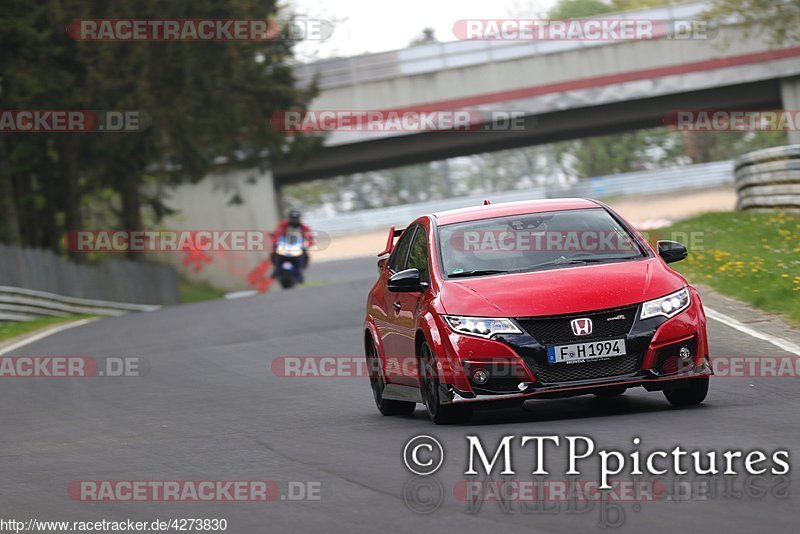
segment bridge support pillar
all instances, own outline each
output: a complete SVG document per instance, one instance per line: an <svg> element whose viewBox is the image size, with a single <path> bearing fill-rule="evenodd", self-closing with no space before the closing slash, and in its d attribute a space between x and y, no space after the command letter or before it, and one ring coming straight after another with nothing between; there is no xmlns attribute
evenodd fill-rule
<svg viewBox="0 0 800 534"><path fill-rule="evenodd" d="M282 186L276 183L273 183L273 194L275 211L277 216L278 221L282 220L287 214L287 207L284 201L283 195L283 191Z"/></svg>
<svg viewBox="0 0 800 534"><path fill-rule="evenodd" d="M197 183L180 185L169 192L168 204L179 213L164 220L164 227L177 230L212 230L216 231L235 230L240 231L247 230L271 232L281 217L272 172L255 168L224 170L207 176ZM265 250L214 250L198 256L196 263L188 262L187 255L183 253L166 253L161 255L164 261L173 265L186 277L193 281L206 283L222 290L235 291L252 288L247 277L264 259L270 258L271 243L265 242Z"/></svg>
<svg viewBox="0 0 800 534"><path fill-rule="evenodd" d="M800 110L800 76L796 77L781 79L781 95L784 110L789 110L793 112ZM789 144L800 144L800 130L796 127L788 132L788 140Z"/></svg>

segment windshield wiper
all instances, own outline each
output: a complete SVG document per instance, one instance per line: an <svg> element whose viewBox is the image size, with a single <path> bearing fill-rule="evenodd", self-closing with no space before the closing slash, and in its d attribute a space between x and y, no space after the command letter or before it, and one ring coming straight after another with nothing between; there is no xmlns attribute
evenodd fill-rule
<svg viewBox="0 0 800 534"><path fill-rule="evenodd" d="M493 269L483 269L479 270L464 271L451 273L447 276L451 278L461 277L476 276L489 275L494 274L507 273L512 272L507 270Z"/></svg>
<svg viewBox="0 0 800 534"><path fill-rule="evenodd" d="M593 263L603 263L608 262L628 260L640 258L640 256L629 256L627 257L605 257L595 258L593 257L581 258L559 259L536 265L526 270L530 271L537 270L541 268L560 265L579 265Z"/></svg>

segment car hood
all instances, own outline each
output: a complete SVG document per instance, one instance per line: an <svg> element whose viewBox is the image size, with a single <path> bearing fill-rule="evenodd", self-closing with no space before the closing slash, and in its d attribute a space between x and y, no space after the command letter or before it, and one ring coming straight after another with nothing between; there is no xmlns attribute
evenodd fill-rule
<svg viewBox="0 0 800 534"><path fill-rule="evenodd" d="M445 313L457 315L500 317L544 316L575 313L626 306L657 298L678 290L686 285L685 280L667 266L658 257L639 260L613 263L565 267L542 271L447 280L442 283L440 300Z"/></svg>

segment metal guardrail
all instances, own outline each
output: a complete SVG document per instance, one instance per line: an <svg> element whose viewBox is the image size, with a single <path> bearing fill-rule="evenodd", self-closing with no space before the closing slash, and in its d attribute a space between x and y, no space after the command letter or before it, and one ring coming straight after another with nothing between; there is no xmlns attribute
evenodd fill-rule
<svg viewBox="0 0 800 534"><path fill-rule="evenodd" d="M38 317L52 317L65 316L69 314L86 314L110 316L117 316L134 311L152 311L161 307L157 305L144 305L68 297L47 292L7 286L0 286L0 321L25 321L34 319Z"/></svg>
<svg viewBox="0 0 800 534"><path fill-rule="evenodd" d="M599 198L614 196L621 196L664 193L689 189L708 188L732 184L733 180L733 161L724 161L648 171L635 172L603 177L595 177L580 181L566 192L565 196Z"/></svg>
<svg viewBox="0 0 800 534"><path fill-rule="evenodd" d="M381 228L387 228L392 225L402 227L423 214L461 208L480 204L484 198L491 198L493 202L506 202L520 200L530 200L546 198L544 187L534 189L489 193L479 196L468 196L381 208L361 210L356 212L341 214L333 217L323 218L306 217L308 223L313 229L330 234L340 234L363 230Z"/></svg>
<svg viewBox="0 0 800 534"><path fill-rule="evenodd" d="M733 161L717 162L591 178L583 180L566 189L548 190L543 187L492 193L390 207L364 210L324 218L306 217L308 224L316 230L333 235L394 226L404 226L422 214L478 205L487 197L494 203L560 197L577 197L600 198L618 196L666 193L684 190L712 188L734 184Z"/></svg>
<svg viewBox="0 0 800 534"><path fill-rule="evenodd" d="M745 154L735 161L735 181L738 195L737 210L770 210L781 209L800 213L800 145L790 145L761 150Z"/></svg>
<svg viewBox="0 0 800 534"><path fill-rule="evenodd" d="M0 286L5 286L35 290L68 297L104 301L152 305L166 305L180 303L176 270L170 266L146 262L137 262L118 259L110 259L97 264L79 264L72 262L49 250L16 247L0 244Z"/></svg>

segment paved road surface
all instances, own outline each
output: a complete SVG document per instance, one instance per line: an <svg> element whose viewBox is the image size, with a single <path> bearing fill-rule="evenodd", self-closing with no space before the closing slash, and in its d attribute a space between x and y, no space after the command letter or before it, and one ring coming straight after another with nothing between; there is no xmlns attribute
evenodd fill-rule
<svg viewBox="0 0 800 534"><path fill-rule="evenodd" d="M140 357L147 372L141 377L70 379L1 379L0 388L0 518L66 520L204 518L227 518L229 532L462 532L487 531L586 532L616 518L602 516L599 504L586 513L551 510L534 513L517 505L503 512L495 503L486 503L478 513L470 513L451 491L466 467L466 434L475 434L493 445L504 435L588 435L601 447L629 450L633 436L642 437L642 450L674 447L716 451L787 448L800 459L800 395L797 379L717 379L704 406L682 410L670 408L661 394L635 391L607 402L588 397L527 403L525 410L487 412L467 426L437 427L429 423L420 406L412 417L386 418L376 412L366 380L347 378L283 378L273 375L270 361L282 355L361 355L361 329L366 291L376 273L372 259L316 264L309 277L330 280L331 284L234 300L208 302L104 320L60 333L18 350L17 355L86 355L96 357ZM798 523L798 489L791 487L783 499L724 496L686 502L620 503L626 520L622 530L632 532L794 532ZM72 480L186 480L275 480L285 494L289 481L320 482L320 501L252 503L81 502L69 498L66 487ZM401 461L405 441L423 432L437 437L446 449L446 461L436 478L444 492L444 502L433 514L412 513L403 496L422 509L432 490L417 487L416 497L404 491L411 477ZM711 322L713 353L725 355L789 355L722 324ZM566 470L563 450L549 452L547 466L556 478ZM515 459L522 477L533 467L532 451L517 448ZM778 482L768 478L753 482L756 487L773 488ZM585 472L582 479L596 478L596 473Z"/></svg>

